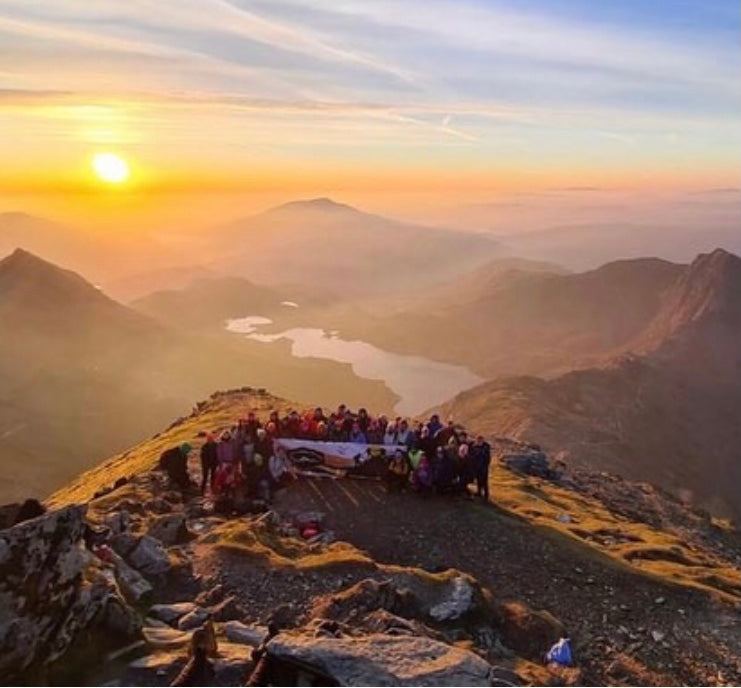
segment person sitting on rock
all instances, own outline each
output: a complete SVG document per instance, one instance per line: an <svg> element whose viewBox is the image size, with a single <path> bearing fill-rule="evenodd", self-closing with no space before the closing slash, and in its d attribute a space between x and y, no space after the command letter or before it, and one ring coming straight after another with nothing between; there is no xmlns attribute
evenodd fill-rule
<svg viewBox="0 0 741 688"><path fill-rule="evenodd" d="M401 449L397 449L389 462L385 477L386 487L389 492L398 492L406 489L409 482L409 477L411 469L407 455Z"/></svg>
<svg viewBox="0 0 741 688"><path fill-rule="evenodd" d="M159 460L159 467L166 472L170 480L178 486L183 491L187 490L190 486L190 479L187 468L187 460L192 448L190 444L186 442L178 446L170 448L162 453Z"/></svg>

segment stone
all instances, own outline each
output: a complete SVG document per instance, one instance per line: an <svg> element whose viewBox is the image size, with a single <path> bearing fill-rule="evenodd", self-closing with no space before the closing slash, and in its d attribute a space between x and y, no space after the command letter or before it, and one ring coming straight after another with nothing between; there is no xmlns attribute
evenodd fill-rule
<svg viewBox="0 0 741 688"><path fill-rule="evenodd" d="M182 651L159 651L136 659L129 663L122 680L122 685L165 685L175 678L186 662L186 657ZM215 673L213 681L206 685L243 685L244 677L251 664L251 657L244 645L221 642L218 647L218 656L213 661Z"/></svg>
<svg viewBox="0 0 741 688"><path fill-rule="evenodd" d="M129 563L146 576L157 576L166 573L170 567L169 557L166 550L158 540L146 534L140 539L138 544L128 556Z"/></svg>
<svg viewBox="0 0 741 688"><path fill-rule="evenodd" d="M115 578L118 585L126 600L133 604L137 604L152 592L152 585L137 571L127 564L125 560L113 551L110 555L114 569Z"/></svg>
<svg viewBox="0 0 741 688"><path fill-rule="evenodd" d="M174 629L168 626L144 626L142 629L142 635L149 646L158 649L169 649L183 647L187 645L190 641L192 633Z"/></svg>
<svg viewBox="0 0 741 688"><path fill-rule="evenodd" d="M209 613L205 610L198 607L180 618L177 623L178 629L184 631L193 630L204 624L209 618Z"/></svg>
<svg viewBox="0 0 741 688"><path fill-rule="evenodd" d="M197 606L192 602L187 601L170 604L157 604L152 606L149 611L150 615L166 623L171 625L175 623L182 617L196 610Z"/></svg>
<svg viewBox="0 0 741 688"><path fill-rule="evenodd" d="M54 664L79 642L85 642L91 656L96 655L96 660L105 652L132 641L139 632L140 625L136 615L122 597L112 571L84 547L86 506L75 505L52 511L0 532L0 675L6 683L38 684L43 675L53 675Z"/></svg>
<svg viewBox="0 0 741 688"><path fill-rule="evenodd" d="M109 514L104 518L103 523L110 531L112 535L118 535L129 530L131 523L131 515L126 509Z"/></svg>
<svg viewBox="0 0 741 688"><path fill-rule="evenodd" d="M666 634L664 632L657 630L652 630L651 632L651 636L654 641L658 643L665 639Z"/></svg>
<svg viewBox="0 0 741 688"><path fill-rule="evenodd" d="M240 644L256 647L264 640L267 634L267 628L260 626L250 626L238 621L227 621L223 626L223 633L230 642Z"/></svg>
<svg viewBox="0 0 741 688"><path fill-rule="evenodd" d="M122 532L112 536L109 541L111 548L118 554L123 557L127 557L139 543L140 537L136 536L129 532Z"/></svg>
<svg viewBox="0 0 741 688"><path fill-rule="evenodd" d="M458 576L449 584L446 599L431 607L429 614L435 621L442 622L456 620L472 611L476 606L473 587L468 580L461 576Z"/></svg>
<svg viewBox="0 0 741 688"><path fill-rule="evenodd" d="M209 610L211 618L216 621L222 622L243 619L246 615L236 596L228 596Z"/></svg>
<svg viewBox="0 0 741 688"><path fill-rule="evenodd" d="M176 514L172 513L159 516L150 526L148 532L149 536L157 539L165 546L170 546L187 542L193 537L186 526L185 517L181 514Z"/></svg>
<svg viewBox="0 0 741 688"><path fill-rule="evenodd" d="M562 623L548 612L543 610L537 611L517 602L509 602L501 605L497 608L501 635L505 644L511 648L519 655L530 660L541 661L550 647L562 637L568 636Z"/></svg>
<svg viewBox="0 0 741 688"><path fill-rule="evenodd" d="M343 637L295 635L280 633L267 644L267 651L270 657L279 660L288 660L313 668L330 677L340 685L351 686L375 685L380 686L489 686L493 667L481 657L466 649L452 646L430 638L377 634L361 637Z"/></svg>

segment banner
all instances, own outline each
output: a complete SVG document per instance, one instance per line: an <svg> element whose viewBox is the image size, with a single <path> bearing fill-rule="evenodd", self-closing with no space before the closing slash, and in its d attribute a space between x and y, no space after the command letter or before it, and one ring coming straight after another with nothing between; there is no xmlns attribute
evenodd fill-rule
<svg viewBox="0 0 741 688"><path fill-rule="evenodd" d="M406 447L399 445L368 444L347 442L331 442L296 439L280 438L273 441L276 455L283 454L298 473L305 475L314 475L321 474L342 477L349 475L372 477L380 477L385 472L388 458L398 449L406 452Z"/></svg>

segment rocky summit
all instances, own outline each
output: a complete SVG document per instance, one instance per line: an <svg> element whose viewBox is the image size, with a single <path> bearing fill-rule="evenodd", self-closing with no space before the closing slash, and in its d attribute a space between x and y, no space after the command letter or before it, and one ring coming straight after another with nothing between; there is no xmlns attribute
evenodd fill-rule
<svg viewBox="0 0 741 688"><path fill-rule="evenodd" d="M207 431L223 429L252 409L263 415L290 405L264 391L244 390L217 393L153 438L91 469L47 500L45 512L20 522L12 506L2 512L9 526L0 532L0 674L6 682L90 685L718 685L741 683L740 538L733 524L692 509L655 487L558 463L535 446L501 437L492 438L491 503L475 502L459 496L388 493L380 482L368 479L302 478L277 492L272 503L238 514L221 510L198 492L177 491L157 465L162 451L186 441L198 450ZM567 637L573 661L547 661L548 650ZM194 479L200 473L196 450L188 468Z"/></svg>

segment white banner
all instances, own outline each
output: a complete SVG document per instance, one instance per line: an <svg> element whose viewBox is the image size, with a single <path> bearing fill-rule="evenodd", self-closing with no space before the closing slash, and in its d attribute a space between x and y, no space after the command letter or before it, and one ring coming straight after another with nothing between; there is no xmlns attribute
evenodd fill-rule
<svg viewBox="0 0 741 688"><path fill-rule="evenodd" d="M399 445L368 444L347 442L331 442L297 439L279 438L274 441L274 450L277 454L282 451L295 468L304 471L312 471L323 467L338 470L343 472L359 470L363 473L362 467L374 459L379 459L384 461L398 449L406 452L406 447Z"/></svg>

